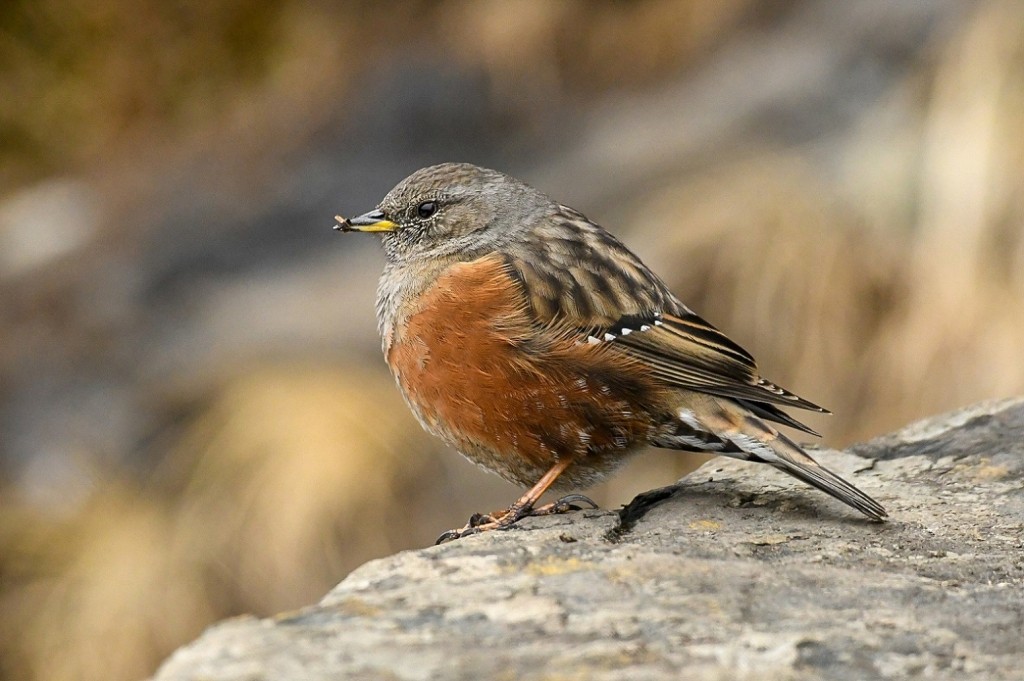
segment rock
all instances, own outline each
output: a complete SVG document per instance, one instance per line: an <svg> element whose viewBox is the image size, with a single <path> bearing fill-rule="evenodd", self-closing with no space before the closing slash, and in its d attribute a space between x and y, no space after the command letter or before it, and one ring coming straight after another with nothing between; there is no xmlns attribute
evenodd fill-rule
<svg viewBox="0 0 1024 681"><path fill-rule="evenodd" d="M877 524L768 467L718 459L707 464L674 486L642 495L621 512L587 511L525 521L513 531L490 533L370 562L352 573L316 606L264 620L247 617L222 622L173 655L154 677L157 681L313 680L350 678L425 679L905 679L1020 678L1024 652L1024 401L988 403L923 422L845 452L819 451L817 456L885 504L892 520Z"/></svg>

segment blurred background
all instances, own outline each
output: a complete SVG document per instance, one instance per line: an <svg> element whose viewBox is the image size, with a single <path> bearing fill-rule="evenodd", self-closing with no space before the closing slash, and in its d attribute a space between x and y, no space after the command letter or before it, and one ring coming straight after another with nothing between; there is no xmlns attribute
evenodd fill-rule
<svg viewBox="0 0 1024 681"><path fill-rule="evenodd" d="M356 565L398 550L426 545L473 513L506 506L519 492L423 435L387 375L373 323L374 287L383 261L374 239L332 233L333 215L368 211L397 180L424 164L466 160L518 175L613 230L663 275L686 302L756 354L765 375L834 410L835 417L807 419L836 447L888 431L913 419L982 399L1024 392L1024 2L990 0L821 2L756 0L303 2L284 0L8 0L0 5L0 680L125 680L146 677L163 657L217 619L240 613L268 614L314 602ZM611 508L645 489L670 483L693 466L685 457L654 450L593 495Z"/></svg>

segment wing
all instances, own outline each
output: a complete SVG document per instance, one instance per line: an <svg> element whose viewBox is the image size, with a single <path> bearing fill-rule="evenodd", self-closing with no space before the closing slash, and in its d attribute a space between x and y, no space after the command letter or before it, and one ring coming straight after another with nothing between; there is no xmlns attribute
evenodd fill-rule
<svg viewBox="0 0 1024 681"><path fill-rule="evenodd" d="M780 410L778 405L823 412L828 411L760 377L754 358L747 351L690 310L670 292L666 285L617 239L576 212L561 205L558 215L523 246L524 250L506 255L509 271L521 281L529 299L530 309L538 324L576 331L591 343L605 343L647 365L654 376L672 386L736 399L758 416L812 433L816 433Z"/></svg>
<svg viewBox="0 0 1024 681"><path fill-rule="evenodd" d="M655 314L649 322L641 322L637 329L637 320L627 319L626 324L607 331L602 339L614 343L628 353L643 360L659 378L678 387L760 403L768 403L764 416L770 418L778 414L769 407L774 404L824 412L824 409L759 376L755 361L748 353L707 322L692 313L682 317L665 313Z"/></svg>

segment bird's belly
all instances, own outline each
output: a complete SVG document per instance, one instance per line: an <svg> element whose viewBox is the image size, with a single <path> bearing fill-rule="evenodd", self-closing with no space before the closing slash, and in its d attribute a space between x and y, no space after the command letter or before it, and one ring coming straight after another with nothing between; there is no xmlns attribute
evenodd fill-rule
<svg viewBox="0 0 1024 681"><path fill-rule="evenodd" d="M436 314L423 312L410 318L404 332L396 336L387 353L388 363L411 408L425 428L479 464L520 485L531 485L561 458L572 457L576 463L564 474L563 487L579 487L594 483L622 463L627 452L651 438L655 423L650 406L651 391L645 380L633 377L615 356L562 338L549 342L530 342L471 314L460 315L439 327Z"/></svg>
<svg viewBox="0 0 1024 681"><path fill-rule="evenodd" d="M410 349L398 344L392 348L394 374L407 400L423 426L475 462L520 485L531 485L562 457L571 456L577 463L565 474L568 482L578 476L593 482L613 469L627 450L649 439L648 416L635 410L637 406L601 391L608 386L584 374L573 376L523 366L523 359L504 356L501 348L493 347L483 362L463 356L457 362L448 351L430 352L427 345L416 343ZM412 362L403 361L402 355L408 351L419 356Z"/></svg>

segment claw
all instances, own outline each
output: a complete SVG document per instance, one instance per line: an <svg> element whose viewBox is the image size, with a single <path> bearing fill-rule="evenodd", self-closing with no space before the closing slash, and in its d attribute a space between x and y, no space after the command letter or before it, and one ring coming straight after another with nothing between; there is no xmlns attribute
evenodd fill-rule
<svg viewBox="0 0 1024 681"><path fill-rule="evenodd" d="M512 524L515 520L506 520L511 514L511 509L502 512L487 514L475 513L470 517L465 526L460 529L452 529L441 534L435 541L435 545L458 539L492 529L505 529Z"/></svg>
<svg viewBox="0 0 1024 681"><path fill-rule="evenodd" d="M569 494L558 499L555 503L557 508L565 507L566 510L584 510L579 504L583 504L592 509L598 509L599 505L587 496L580 494Z"/></svg>
<svg viewBox="0 0 1024 681"><path fill-rule="evenodd" d="M439 545L446 542L481 533L484 530L478 526L470 526L468 525L460 529L455 529L449 530L441 534L435 541L435 545Z"/></svg>
<svg viewBox="0 0 1024 681"><path fill-rule="evenodd" d="M599 508L598 504L588 497L581 494L569 494L553 502L540 507L533 510L529 515L545 515L567 513L565 512L583 510L584 506L578 504L583 504L593 509Z"/></svg>
<svg viewBox="0 0 1024 681"><path fill-rule="evenodd" d="M460 531L453 529L443 532L435 541L435 546L450 541L460 538L462 535Z"/></svg>
<svg viewBox="0 0 1024 681"><path fill-rule="evenodd" d="M435 543L437 545L453 540L496 529L500 530L507 529L520 519L530 514L530 509L519 508L514 505L508 509L490 514L474 513L463 528L450 530L439 536Z"/></svg>

